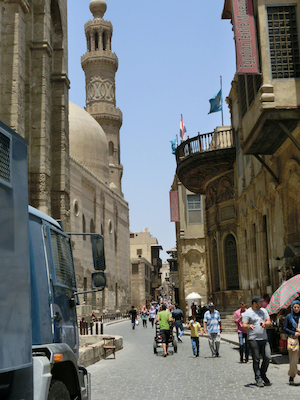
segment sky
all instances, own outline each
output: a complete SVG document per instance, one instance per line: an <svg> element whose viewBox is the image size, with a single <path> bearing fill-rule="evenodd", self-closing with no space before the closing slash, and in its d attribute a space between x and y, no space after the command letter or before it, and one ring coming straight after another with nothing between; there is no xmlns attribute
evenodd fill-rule
<svg viewBox="0 0 300 400"><path fill-rule="evenodd" d="M112 51L118 56L119 66L116 76L116 104L123 114L123 124L120 131L121 151L121 162L123 166L122 190L129 207L130 230L139 232L148 227L151 234L163 248L160 255L163 261L168 258L166 251L176 246L175 223L170 221L169 193L176 169L176 159L171 150L171 142L179 133L181 113L189 138L195 137L199 133L209 133L222 124L221 112L209 114L209 100L220 90L220 75L222 78L223 100L228 96L235 71L235 52L232 28L229 20L221 20L224 0L151 0L106 0L107 10L103 18L113 24ZM85 107L85 76L81 67L80 58L86 51L86 40L84 30L84 24L93 17L89 9L90 0L68 0L68 31L69 77L71 84L69 95L70 101L82 107ZM224 100L223 113L224 125L230 125L230 116L227 104Z"/></svg>

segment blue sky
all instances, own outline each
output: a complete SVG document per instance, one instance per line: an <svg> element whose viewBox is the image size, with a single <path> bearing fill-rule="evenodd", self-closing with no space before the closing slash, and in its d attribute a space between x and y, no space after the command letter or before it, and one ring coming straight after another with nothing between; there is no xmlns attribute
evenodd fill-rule
<svg viewBox="0 0 300 400"><path fill-rule="evenodd" d="M120 131L121 147L121 162L124 168L122 187L125 199L129 202L130 230L138 232L149 226L152 237L156 237L163 248L160 256L164 261L167 257L165 251L175 246L175 223L170 222L169 199L169 192L176 168L175 156L171 152L171 142L179 133L180 116L182 113L188 136L193 137L200 133L212 132L216 126L221 125L221 112L209 114L209 99L220 89L220 76L222 76L224 100L228 94L235 71L235 53L232 28L229 20L221 20L224 0L189 0L185 2L177 0L106 0L107 10L103 18L113 23L112 50L119 58L119 68L116 74L116 101L123 114L123 124ZM93 18L89 8L90 0L68 0L69 76L71 83L70 100L81 107L85 107L85 78L79 59L86 51L86 41L84 31L84 23ZM224 125L230 125L230 117L228 107L224 104Z"/></svg>

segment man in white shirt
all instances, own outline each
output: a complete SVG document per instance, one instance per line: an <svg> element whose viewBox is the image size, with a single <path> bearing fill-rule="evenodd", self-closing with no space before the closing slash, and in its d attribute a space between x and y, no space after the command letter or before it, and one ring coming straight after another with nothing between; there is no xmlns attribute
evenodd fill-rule
<svg viewBox="0 0 300 400"><path fill-rule="evenodd" d="M266 376L267 371L271 357L271 352L268 340L266 329L271 325L271 321L266 309L262 308L263 299L258 296L254 296L252 299L252 307L248 309L242 316L243 328L248 331L248 341L252 356L253 362L253 367L256 383L258 387L270 386L271 384L269 380ZM262 363L260 367L260 355L262 358Z"/></svg>

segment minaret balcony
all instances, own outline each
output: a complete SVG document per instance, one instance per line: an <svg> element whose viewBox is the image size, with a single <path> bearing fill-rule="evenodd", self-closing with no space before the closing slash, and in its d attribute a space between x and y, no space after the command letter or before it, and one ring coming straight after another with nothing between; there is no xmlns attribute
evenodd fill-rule
<svg viewBox="0 0 300 400"><path fill-rule="evenodd" d="M185 187L194 193L205 194L205 186L209 181L222 173L231 169L236 158L236 152L233 129L229 127L219 127L213 132L199 135L195 137L182 142L176 149L176 156L177 168L176 172L178 177Z"/></svg>
<svg viewBox="0 0 300 400"><path fill-rule="evenodd" d="M94 62L96 63L100 63L107 62L114 65L115 67L115 72L118 68L118 59L117 55L109 50L108 50L96 49L98 50L89 51L85 53L85 54L81 56L81 63L83 70L87 64L90 64Z"/></svg>

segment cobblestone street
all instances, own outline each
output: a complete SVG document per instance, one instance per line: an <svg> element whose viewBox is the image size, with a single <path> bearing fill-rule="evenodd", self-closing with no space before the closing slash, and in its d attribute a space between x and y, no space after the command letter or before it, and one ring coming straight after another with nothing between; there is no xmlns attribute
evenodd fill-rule
<svg viewBox="0 0 300 400"><path fill-rule="evenodd" d="M149 324L147 329L140 325L133 331L129 321L105 326L104 333L123 335L124 349L116 353L116 360L111 356L87 368L92 375L92 400L106 399L123 400L134 400L141 399L146 400L193 399L197 398L206 399L277 399L294 399L299 397L300 386L289 386L287 372L289 364L270 364L267 375L272 383L272 387L256 388L252 366L252 361L248 364L240 364L238 349L236 345L221 341L220 358L211 358L207 337L200 338L200 358L192 358L192 350L189 336L183 336L183 343L178 343L178 354L173 354L173 347L170 347L170 356L162 358L162 349L158 347L158 354L154 355L153 348L154 331ZM295 377L295 383L300 385L300 377Z"/></svg>

